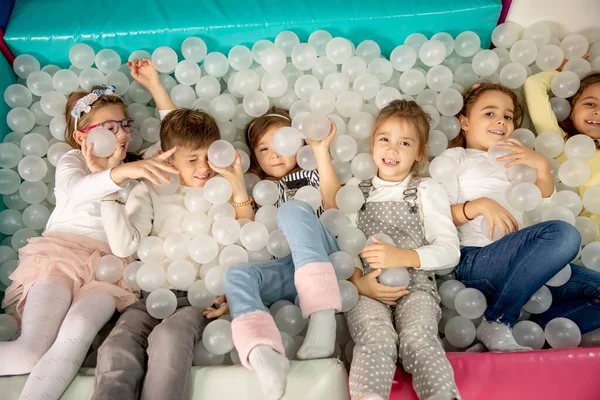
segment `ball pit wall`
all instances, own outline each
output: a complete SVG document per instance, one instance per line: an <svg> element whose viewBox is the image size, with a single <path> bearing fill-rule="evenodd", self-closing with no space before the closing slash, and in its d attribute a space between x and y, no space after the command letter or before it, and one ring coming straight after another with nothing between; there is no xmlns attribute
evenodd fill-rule
<svg viewBox="0 0 600 400"><path fill-rule="evenodd" d="M260 39L273 39L282 30L292 30L304 41L313 30L326 29L334 36L343 36L352 40L357 44L366 39L377 41L386 56L411 33L420 32L428 36L445 30L454 36L463 31L472 30L480 35L483 49L489 47L492 29L496 26L502 7L501 0L432 0L418 2L413 0L391 1L331 0L327 1L311 0L252 0L248 1L226 0L199 2L192 0L147 0L143 2L128 0L87 1L83 9L80 0L17 0L5 33L5 41L15 56L26 53L36 56L42 64L52 63L64 67L68 66L68 51L73 44L82 42L91 45L97 51L103 48L115 49L125 61L131 52L139 49L152 50L160 46L169 46L179 51L182 41L189 36L200 36L211 51L227 52L233 46L239 44L250 45Z"/></svg>

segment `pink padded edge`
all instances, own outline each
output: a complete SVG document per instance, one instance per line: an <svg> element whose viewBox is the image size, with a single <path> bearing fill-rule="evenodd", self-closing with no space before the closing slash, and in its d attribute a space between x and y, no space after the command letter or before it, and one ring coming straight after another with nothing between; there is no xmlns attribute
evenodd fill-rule
<svg viewBox="0 0 600 400"><path fill-rule="evenodd" d="M591 348L555 349L515 353L448 353L448 357L454 369L456 382L463 400L530 400L534 399L555 400L573 399L582 400L600 400L600 381L598 377L600 370L600 346ZM391 400L419 400L413 389L410 375L399 368L396 373L390 397Z"/></svg>

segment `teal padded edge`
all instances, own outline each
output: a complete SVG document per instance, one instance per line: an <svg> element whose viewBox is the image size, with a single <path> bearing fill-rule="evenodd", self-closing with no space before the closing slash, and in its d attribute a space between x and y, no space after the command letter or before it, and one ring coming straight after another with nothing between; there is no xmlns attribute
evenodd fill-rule
<svg viewBox="0 0 600 400"><path fill-rule="evenodd" d="M4 101L3 93L6 88L10 85L16 83L17 77L14 72L12 68L6 59L0 55L0 89L2 94L2 98L0 100L0 144L9 131L8 126L6 122L6 116L10 109Z"/></svg>
<svg viewBox="0 0 600 400"><path fill-rule="evenodd" d="M290 30L299 35L304 42L310 33L318 29L326 29L335 36L348 37L356 44L365 39L376 40L386 56L411 33L420 32L429 36L444 30L455 36L462 31L473 30L481 36L483 49L489 47L491 35L501 11L501 0L325 0L204 0L86 0L17 0L4 39L15 55L29 53L39 58L42 63L54 63L64 67L68 65L68 49L77 42L88 43L97 51L103 48L111 48L119 52L124 62L132 51L142 49L150 51L159 46L170 46L179 52L182 41L188 36L198 36L204 39L210 51L227 52L233 45L242 44L249 46L260 38L273 40L280 31Z"/></svg>
<svg viewBox="0 0 600 400"><path fill-rule="evenodd" d="M3 92L10 85L16 83L17 77L9 63L4 57L0 55L0 89L2 94L2 98L0 98L0 144L4 138L10 131L8 126L6 123L6 116L10 109L4 101ZM0 197L0 212L6 208ZM0 233L0 241L4 239L6 236Z"/></svg>

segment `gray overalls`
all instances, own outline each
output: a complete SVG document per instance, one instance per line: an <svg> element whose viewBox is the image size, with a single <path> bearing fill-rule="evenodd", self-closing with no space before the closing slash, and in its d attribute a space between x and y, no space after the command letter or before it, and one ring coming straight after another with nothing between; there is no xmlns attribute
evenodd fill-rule
<svg viewBox="0 0 600 400"><path fill-rule="evenodd" d="M405 370L412 375L414 389L420 399L458 399L459 395L454 379L454 374L438 336L438 323L441 317L440 300L433 272L409 268L410 282L407 295L399 299L397 306L391 307L365 296L360 296L358 303L346 316L351 336L355 344L349 379L351 397L355 400L368 393L376 393L385 398L389 397L398 356ZM404 199L399 201L367 202L359 213L358 226L367 237L379 233L385 233L394 240L396 247L406 249L414 249L427 245L418 208L417 197L418 178L412 177L404 193ZM360 186L366 199L372 189L371 181L363 181ZM372 271L366 265L365 273ZM393 319L396 325L394 330Z"/></svg>

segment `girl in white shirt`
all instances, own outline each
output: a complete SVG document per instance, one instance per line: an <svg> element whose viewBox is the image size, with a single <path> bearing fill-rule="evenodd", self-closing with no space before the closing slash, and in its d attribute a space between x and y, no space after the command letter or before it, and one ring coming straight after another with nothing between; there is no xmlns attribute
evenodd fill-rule
<svg viewBox="0 0 600 400"><path fill-rule="evenodd" d="M442 183L450 199L454 223L458 227L461 244L461 259L456 269L456 276L468 286L476 288L483 292L489 302L476 336L490 351L515 351L532 349L519 345L514 339L511 329L519 317L521 309L534 293L574 259L580 249L581 237L577 230L568 223L556 220L538 223L523 228L523 213L512 208L507 200L507 192L512 186L505 169L517 165L525 165L534 169L537 175L535 183L544 199L549 199L555 190L548 158L510 137L522 120L523 111L518 99L513 91L500 84L476 83L465 95L464 105L459 115L462 130L454 143L457 147L446 150L441 156L457 160L458 166L456 178ZM566 317L581 325L582 333L600 326L600 316L596 305L600 273L571 264L572 278L563 286L550 288L554 301L549 310L532 318L543 326L555 317ZM511 154L496 159L507 163L504 169L493 166L488 160L488 148L500 141L509 142L497 148L512 150ZM489 228L484 231L482 225L483 219Z"/></svg>
<svg viewBox="0 0 600 400"><path fill-rule="evenodd" d="M64 139L75 149L66 153L59 161L56 168L56 207L51 216L42 237L30 239L29 244L20 249L20 264L11 276L13 283L7 290L4 303L10 313L22 318L21 333L16 341L0 343L0 375L30 374L21 396L33 399L59 399L77 372L94 337L117 309L121 310L134 302L137 297L122 278L114 284L95 280L96 262L104 255L111 254L100 216L100 198L127 187L129 179L146 178L156 181L156 176L166 176L165 172L177 171L163 162L165 155L149 160L126 164L122 164L133 127L133 120L126 117L126 107L122 99L114 93L115 87L103 85L89 92L75 92L70 95L66 107L67 130ZM93 146L86 143L88 131L100 126L116 134L117 147L109 158L97 158L92 154Z"/></svg>
<svg viewBox="0 0 600 400"><path fill-rule="evenodd" d="M365 275L358 267L350 279L357 288L360 295L357 305L346 314L350 332L355 344L349 379L351 399L383 399L389 396L398 357L406 371L413 375L413 386L420 399L455 399L459 397L452 370L437 334L441 315L440 298L436 287L434 270L454 267L460 258L459 242L443 187L431 179L419 177L419 172L427 161L426 152L429 130L428 118L423 110L414 102L395 100L380 111L371 136L371 147L378 174L372 180L359 182L355 177L346 184L359 186L365 197L366 203L358 213L349 215L349 220L375 242L363 248L361 254L367 268ZM382 272L391 273L398 268L407 268L410 282L407 288L385 286L376 279ZM394 245L377 240L375 234L386 234L394 241Z"/></svg>

